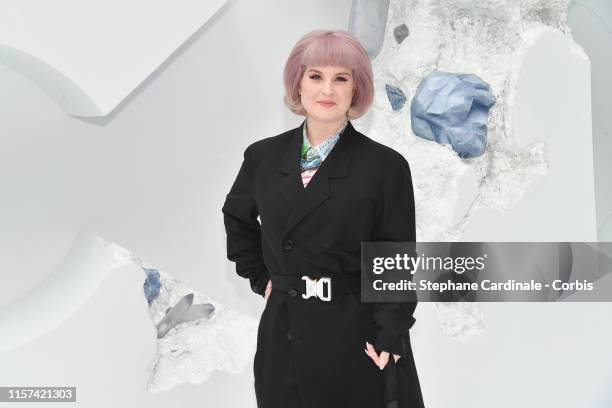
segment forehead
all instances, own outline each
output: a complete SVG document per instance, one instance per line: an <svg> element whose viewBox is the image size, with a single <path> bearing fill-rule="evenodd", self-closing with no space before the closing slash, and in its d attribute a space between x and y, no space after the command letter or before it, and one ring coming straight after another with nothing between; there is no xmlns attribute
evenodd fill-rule
<svg viewBox="0 0 612 408"><path fill-rule="evenodd" d="M348 68L340 66L309 66L306 68L306 72L315 72L324 74L329 75L335 75L342 74L351 75L351 70Z"/></svg>

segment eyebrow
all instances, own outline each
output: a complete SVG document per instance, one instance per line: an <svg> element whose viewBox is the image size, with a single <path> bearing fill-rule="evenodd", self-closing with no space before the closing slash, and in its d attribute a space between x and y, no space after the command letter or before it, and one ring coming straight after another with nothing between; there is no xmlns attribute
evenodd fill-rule
<svg viewBox="0 0 612 408"><path fill-rule="evenodd" d="M348 75L350 76L351 74L347 72L341 72L336 74L337 75ZM312 68L311 68L307 71L313 71L319 73L324 73L320 71Z"/></svg>

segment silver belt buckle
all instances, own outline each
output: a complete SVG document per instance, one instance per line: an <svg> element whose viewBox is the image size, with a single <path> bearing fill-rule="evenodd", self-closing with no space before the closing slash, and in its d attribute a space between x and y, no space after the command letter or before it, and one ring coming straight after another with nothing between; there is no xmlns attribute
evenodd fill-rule
<svg viewBox="0 0 612 408"><path fill-rule="evenodd" d="M308 276L302 276L302 280L305 280L306 284L306 293L301 295L305 300L313 296L325 301L331 301L331 277L324 277L316 279L313 279ZM327 286L327 296L324 296L324 287L325 283Z"/></svg>

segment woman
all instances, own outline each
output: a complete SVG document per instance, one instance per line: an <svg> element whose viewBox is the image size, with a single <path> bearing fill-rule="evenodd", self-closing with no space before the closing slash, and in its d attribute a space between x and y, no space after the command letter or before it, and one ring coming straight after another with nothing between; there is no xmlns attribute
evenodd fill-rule
<svg viewBox="0 0 612 408"><path fill-rule="evenodd" d="M367 303L360 300L360 242L377 241L415 242L414 199L409 165L402 155L356 131L349 120L363 116L373 100L373 80L371 64L365 50L353 36L342 30L316 30L302 37L291 52L284 70L285 102L293 112L307 117L298 128L253 143L244 151L244 160L223 207L228 259L235 262L238 275L249 279L254 292L264 296L266 304L260 320L254 364L255 388L258 408L385 408L390 396L385 397L385 372L405 364L410 378L400 385L399 393L408 395L399 407L420 407L422 401L408 336L416 303Z"/></svg>

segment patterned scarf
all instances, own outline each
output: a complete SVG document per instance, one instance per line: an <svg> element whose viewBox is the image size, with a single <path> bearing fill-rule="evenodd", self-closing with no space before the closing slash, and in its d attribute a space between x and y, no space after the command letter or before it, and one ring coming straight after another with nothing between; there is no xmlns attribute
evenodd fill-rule
<svg viewBox="0 0 612 408"><path fill-rule="evenodd" d="M300 155L301 159L300 163L301 171L317 169L329 154L331 150L339 139L348 122L348 118L341 127L317 146L312 146L307 137L307 123L304 124L303 131L303 141Z"/></svg>

